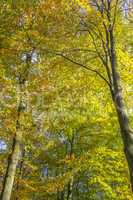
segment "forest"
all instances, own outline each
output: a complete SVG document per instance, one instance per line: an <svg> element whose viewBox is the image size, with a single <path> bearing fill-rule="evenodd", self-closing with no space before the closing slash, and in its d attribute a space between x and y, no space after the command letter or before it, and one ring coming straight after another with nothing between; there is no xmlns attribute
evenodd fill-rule
<svg viewBox="0 0 133 200"><path fill-rule="evenodd" d="M133 0L0 0L0 200L133 200Z"/></svg>

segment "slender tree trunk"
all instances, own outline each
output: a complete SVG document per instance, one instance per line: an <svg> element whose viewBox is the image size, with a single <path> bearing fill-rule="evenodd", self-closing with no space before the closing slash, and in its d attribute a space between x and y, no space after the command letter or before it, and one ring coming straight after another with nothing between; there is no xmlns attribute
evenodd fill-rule
<svg viewBox="0 0 133 200"><path fill-rule="evenodd" d="M20 132L18 135L17 133L14 139L12 148L12 152L9 158L8 163L7 169L4 181L3 188L1 195L1 200L10 200L12 190L15 176L16 169L20 155L21 150L20 149L20 143L22 136Z"/></svg>
<svg viewBox="0 0 133 200"><path fill-rule="evenodd" d="M73 177L68 184L67 189L67 200L72 200L72 196L73 184Z"/></svg>
<svg viewBox="0 0 133 200"><path fill-rule="evenodd" d="M25 92L25 82L28 76L29 69L32 56L32 51L29 55L27 52L26 59L26 63L25 68L19 75L19 83L18 87L19 103L17 113L16 130L16 131L13 142L12 148L12 152L8 160L8 164L5 177L4 180L3 188L1 194L1 200L10 200L14 182L17 165L18 164L21 152L22 134L20 119L21 113L26 111Z"/></svg>
<svg viewBox="0 0 133 200"><path fill-rule="evenodd" d="M15 190L16 196L15 200L18 200L19 198L19 192L20 186L19 182L21 178L22 180L23 176L23 169L24 161L25 153L25 149L23 149L22 152L22 156L19 168L19 172L17 176L18 176L17 182L16 185L16 189Z"/></svg>
<svg viewBox="0 0 133 200"><path fill-rule="evenodd" d="M68 184L67 187L67 195L66 200L72 200L72 196L73 186L73 177L71 177L71 179ZM70 151L68 155L70 156L71 159L73 152L74 140L74 136L75 136L73 132L72 138L69 140L70 146L70 148L71 146Z"/></svg>
<svg viewBox="0 0 133 200"><path fill-rule="evenodd" d="M1 194L1 200L10 200L11 196L11 194L13 187L17 165L18 164L21 151L22 131L21 133L19 118L20 118L20 114L22 110L22 98L20 97L18 109L18 117L16 123L16 132L13 140L12 151L10 155L9 155L7 168L6 173L4 179L3 188Z"/></svg>
<svg viewBox="0 0 133 200"><path fill-rule="evenodd" d="M102 17L106 16L107 18L108 23L105 23L103 19L103 26L105 30L106 38L105 44L103 40L102 41L103 46L103 50L105 53L106 57L105 66L108 77L109 78L110 88L111 93L113 102L116 110L119 124L122 138L124 146L124 150L128 165L130 176L130 178L131 188L133 192L133 131L130 126L129 120L129 116L127 114L125 102L124 103L124 98L122 92L122 85L121 87L120 79L117 66L117 58L115 48L115 43L114 28L116 20L117 10L119 2L120 1L116 0L116 2L114 8L114 13L112 13L113 11L112 10L113 6L111 6L113 1L107 0L107 8L105 11L104 9L101 11L98 1L96 1L98 11L100 12L101 16ZM100 1L103 8L105 8L106 3L105 5L104 1ZM111 15L113 14L114 16Z"/></svg>
<svg viewBox="0 0 133 200"><path fill-rule="evenodd" d="M67 188L67 198L65 199L69 200L69 199L71 192L71 188L70 183L72 182L69 182Z"/></svg>
<svg viewBox="0 0 133 200"><path fill-rule="evenodd" d="M117 64L115 48L115 44L113 32L113 28L111 29L110 30L110 58L112 71L113 87L112 97L116 110L120 127L122 139L123 139L124 149L124 150L128 165L130 174L130 178L131 188L133 192L133 131L130 126L129 119L128 114L127 116L126 108L123 97L121 83L120 85L119 75L117 71Z"/></svg>
<svg viewBox="0 0 133 200"><path fill-rule="evenodd" d="M117 113L120 126L122 138L123 138L124 148L124 150L127 161L129 169L130 177L131 188L133 192L133 132L131 128L130 129L129 121L128 117L126 113L124 104L120 104L123 103L121 102L122 100L122 96L119 97L117 97L117 101L119 101L120 105L119 103L119 109L116 105L116 109Z"/></svg>

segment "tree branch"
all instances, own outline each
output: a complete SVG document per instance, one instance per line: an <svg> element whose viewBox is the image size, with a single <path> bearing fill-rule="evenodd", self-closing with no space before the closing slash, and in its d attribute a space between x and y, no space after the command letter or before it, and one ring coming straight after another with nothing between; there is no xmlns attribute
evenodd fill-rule
<svg viewBox="0 0 133 200"><path fill-rule="evenodd" d="M67 60L72 63L81 67L98 75L101 79L105 81L110 88L111 86L109 82L101 73L94 69L92 69L92 68L87 66L72 59L63 54L64 53L59 52L55 52L48 50L45 49L44 51L48 53L50 53L61 57L65 59L66 60Z"/></svg>

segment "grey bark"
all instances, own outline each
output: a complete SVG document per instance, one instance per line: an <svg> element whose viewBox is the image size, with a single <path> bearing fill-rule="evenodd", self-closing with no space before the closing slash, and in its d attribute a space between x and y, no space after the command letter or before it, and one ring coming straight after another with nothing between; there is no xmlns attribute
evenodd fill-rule
<svg viewBox="0 0 133 200"><path fill-rule="evenodd" d="M121 83L120 85L119 75L117 71L117 63L115 49L115 44L113 32L113 29L111 29L110 32L110 36L111 54L110 60L111 62L112 72L113 86L112 97L116 110L120 127L122 139L123 139L124 149L124 150L128 165L130 174L130 179L132 191L133 191L133 131L130 126L129 119L128 114L127 116L126 108L123 97Z"/></svg>
<svg viewBox="0 0 133 200"><path fill-rule="evenodd" d="M133 192L133 131L130 125L129 121L129 117L126 111L126 106L124 100L124 98L122 92L122 86L120 80L117 63L117 57L115 49L115 37L114 30L116 22L117 12L118 7L119 3L119 0L116 0L115 6L111 3L114 2L109 0L105 1L100 1L96 0L95 2L97 9L103 19L106 15L106 17L108 22L107 23L103 20L103 26L105 33L106 37L105 41L104 39L103 32L98 29L99 34L100 36L103 49L103 51L105 54L105 61L98 53L98 55L102 62L106 70L109 82L109 85L112 98L116 111L120 128L120 130L124 146L124 150L126 158L128 165L130 176L130 178L131 188ZM97 48L95 42L95 41L93 42L97 52ZM101 4L104 9L101 12Z"/></svg>
<svg viewBox="0 0 133 200"><path fill-rule="evenodd" d="M20 73L19 76L19 97L19 102L17 115L16 128L16 133L15 133L12 147L12 151L8 159L8 163L5 176L4 179L3 188L1 194L1 200L9 200L11 199L11 195L13 188L14 181L16 172L16 170L19 160L21 152L22 137L22 133L20 121L21 112L25 112L26 110L26 108L24 104L25 103L24 100L25 82L28 76L28 75L30 64L32 54L27 54L26 65L24 71L25 72ZM28 56L31 55L30 57Z"/></svg>
<svg viewBox="0 0 133 200"><path fill-rule="evenodd" d="M1 195L1 200L10 200L12 190L15 176L16 169L18 162L20 154L20 143L22 136L21 134L16 134L14 138L12 149L12 152L10 156L8 161L8 165L6 173L4 182L3 187L3 189Z"/></svg>

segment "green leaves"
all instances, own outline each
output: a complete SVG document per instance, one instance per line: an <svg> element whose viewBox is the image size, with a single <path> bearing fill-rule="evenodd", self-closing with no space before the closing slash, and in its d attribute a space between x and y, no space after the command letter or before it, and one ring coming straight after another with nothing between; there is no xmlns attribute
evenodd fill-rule
<svg viewBox="0 0 133 200"><path fill-rule="evenodd" d="M12 200L18 194L22 200L34 199L63 200L67 199L70 192L69 200L71 200L71 195L74 200L118 200L132 200L131 190L130 192L127 164L123 154L123 146L120 137L118 123L115 111L111 101L110 92L106 83L103 79L100 79L97 73L93 73L93 70L99 73L108 81L108 76L106 72L105 60L109 63L110 57L107 58L106 51L107 44L105 26L109 26L107 13L100 14L94 5L89 4L87 0L74 0L76 1L55 0L9 1L0 1L1 10L0 21L0 90L0 140L7 141L7 148L4 153L0 152L1 163L0 171L3 178L6 170L6 162L8 155L11 151L13 138L16 132L16 122L18 118L18 104L21 95L23 97L25 110L20 112L19 120L20 126L23 136L21 147L25 149L25 154L22 169L20 169L22 157L18 163L15 179ZM118 64L118 69L122 78L121 82L125 89L124 96L128 109L132 109L132 68L133 64L132 53L132 33L126 31L129 24L122 19L118 12L114 29L116 38L116 49ZM35 52L30 63L30 67L27 77L26 53L30 54ZM25 80L25 86L21 92L19 83L21 74ZM113 3L110 15L111 15L111 21L115 10ZM82 67L82 65L92 69L92 72ZM132 113L130 113L130 119L132 123ZM92 30L92 36L88 33ZM130 35L130 39L125 36ZM116 1L113 0L114 5Z"/></svg>

